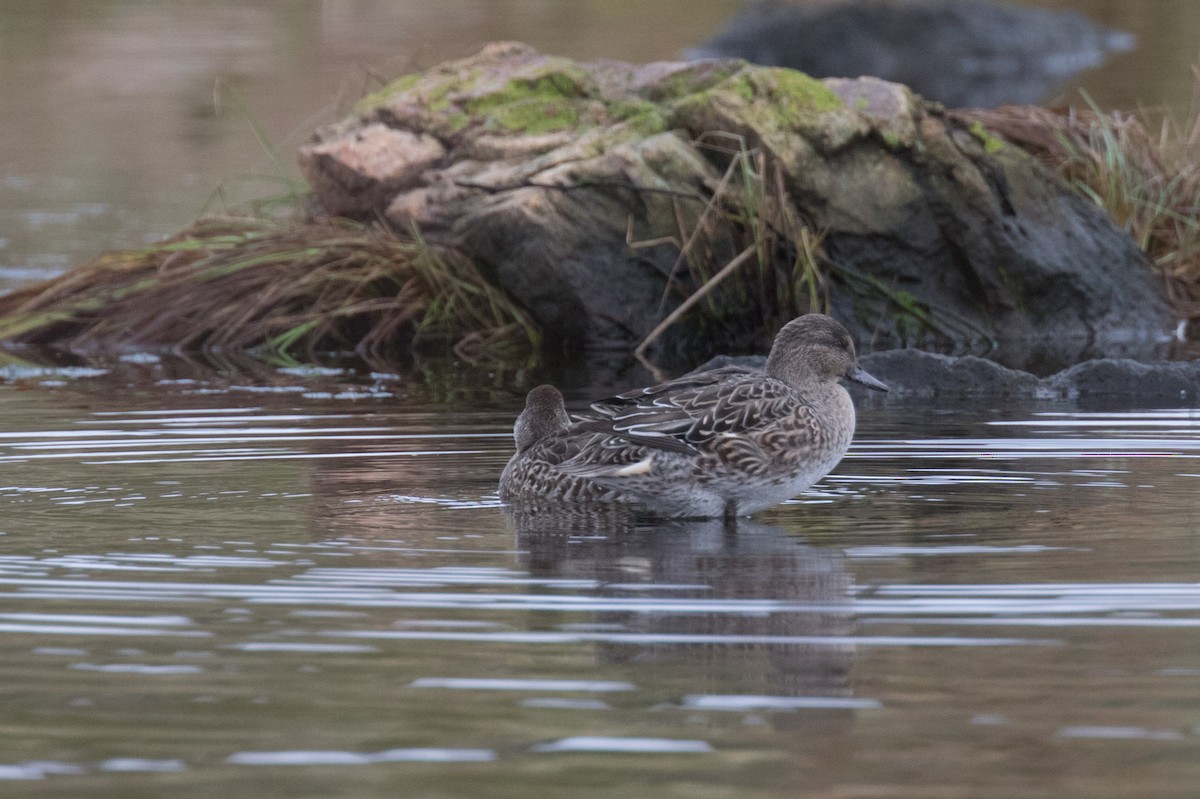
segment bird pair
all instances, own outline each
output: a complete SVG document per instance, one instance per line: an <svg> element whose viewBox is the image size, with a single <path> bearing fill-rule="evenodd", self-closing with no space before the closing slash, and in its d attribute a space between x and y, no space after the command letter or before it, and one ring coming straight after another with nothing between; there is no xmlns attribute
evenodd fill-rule
<svg viewBox="0 0 1200 799"><path fill-rule="evenodd" d="M837 380L845 378L885 392L887 387L858 366L853 342L845 327L826 315L808 314L788 322L777 335L763 370L732 366L689 374L672 381L624 393L592 404L591 413L572 420L566 413L561 393L549 384L532 389L514 427L517 450L500 477L500 499L515 504L533 501L630 502L663 515L735 518L783 502L826 475L847 452L855 427L855 411L849 395Z"/></svg>

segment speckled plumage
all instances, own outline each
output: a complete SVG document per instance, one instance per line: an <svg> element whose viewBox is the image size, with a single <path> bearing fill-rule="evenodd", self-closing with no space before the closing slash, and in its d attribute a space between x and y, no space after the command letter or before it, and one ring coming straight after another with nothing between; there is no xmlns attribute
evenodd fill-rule
<svg viewBox="0 0 1200 799"><path fill-rule="evenodd" d="M502 473L499 484L499 496L504 501L513 502L531 499L573 501L611 501L623 499L617 492L587 479L562 472L558 467L578 456L590 443L595 434L578 429L567 414L562 395L554 386L543 385L529 391L524 408L514 424L514 437L517 449Z"/></svg>
<svg viewBox="0 0 1200 799"><path fill-rule="evenodd" d="M518 450L501 480L501 498L536 496L549 499L625 499L670 516L735 516L748 514L791 498L829 472L847 451L855 428L855 412L848 393L837 381L844 377L884 391L887 387L857 367L853 342L843 326L827 316L811 314L790 321L777 336L763 372L733 366L691 374L669 382L628 392L592 405L594 415L572 422L557 414L550 399L539 402L529 419L542 419L539 437L521 450L521 418L517 425ZM533 393L522 418L534 409Z"/></svg>

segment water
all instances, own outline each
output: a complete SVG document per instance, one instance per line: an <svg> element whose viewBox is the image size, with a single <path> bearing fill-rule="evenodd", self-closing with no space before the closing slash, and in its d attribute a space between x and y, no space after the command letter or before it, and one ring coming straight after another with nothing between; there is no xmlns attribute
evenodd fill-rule
<svg viewBox="0 0 1200 799"><path fill-rule="evenodd" d="M0 780L4 796L418 796L715 796L1194 797L1200 788L1200 553L1196 540L1200 413L1188 410L1085 413L1061 406L963 410L877 404L863 409L857 442L840 468L813 490L730 531L707 521L662 523L614 515L511 519L493 494L522 392L468 377L264 370L253 378L187 373L168 363L131 363L90 378L9 367L0 390L0 589Z"/></svg>
<svg viewBox="0 0 1200 799"><path fill-rule="evenodd" d="M1197 543L1198 418L1192 411L1084 413L1058 406L962 410L877 404L865 409L851 457L815 490L730 532L717 525L608 518L510 519L493 495L523 391L499 377L429 368L403 376L280 370L228 373L133 356L92 371L0 368L0 795L117 797L546 796L1194 797L1200 790L1200 547ZM296 146L385 78L508 38L576 58L669 59L715 32L739 5L733 0L615 4L578 0L247 4L106 0L79 4L7 2L0 11L0 68L7 79L0 143L0 289L58 273L111 248L140 246L241 199L285 192ZM1137 34L1143 46L1073 80L1105 107L1187 109L1200 14L1191 0L1046 0ZM600 392L578 386L575 402Z"/></svg>

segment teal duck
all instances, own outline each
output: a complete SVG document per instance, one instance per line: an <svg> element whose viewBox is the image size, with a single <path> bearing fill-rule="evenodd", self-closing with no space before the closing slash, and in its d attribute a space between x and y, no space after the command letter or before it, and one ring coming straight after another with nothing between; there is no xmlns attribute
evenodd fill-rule
<svg viewBox="0 0 1200 799"><path fill-rule="evenodd" d="M826 475L841 459L850 445L856 421L852 400L837 380L845 378L885 392L887 387L858 366L853 341L843 326L828 316L811 314L792 319L777 335L763 371L731 366L687 375L672 381L632 391L592 404L593 415L571 422L562 408L561 395L540 400L526 421L517 423L518 452L502 477L501 496L626 500L669 516L737 517L783 502Z"/></svg>
<svg viewBox="0 0 1200 799"><path fill-rule="evenodd" d="M562 472L558 467L580 455L596 436L595 432L580 429L579 423L573 423L566 411L562 394L554 386L542 385L531 390L526 397L526 403L514 426L515 452L503 470L499 484L499 497L506 502L529 500L610 501L622 499L616 491L584 478Z"/></svg>

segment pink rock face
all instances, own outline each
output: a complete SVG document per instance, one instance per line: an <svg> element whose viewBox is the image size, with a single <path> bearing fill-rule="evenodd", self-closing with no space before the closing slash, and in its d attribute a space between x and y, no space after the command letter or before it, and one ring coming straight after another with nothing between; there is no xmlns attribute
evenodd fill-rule
<svg viewBox="0 0 1200 799"><path fill-rule="evenodd" d="M852 79L846 78L828 78L822 82L843 100L846 106L866 115L880 119L893 119L902 116L907 119L911 116L914 104L914 95L902 85L872 77L867 76Z"/></svg>
<svg viewBox="0 0 1200 799"><path fill-rule="evenodd" d="M333 215L356 216L368 213L386 198L412 184L421 174L435 165L446 155L446 149L437 139L426 134L394 129L379 123L374 123L321 142L300 148L298 160L306 178L320 197L328 212Z"/></svg>

